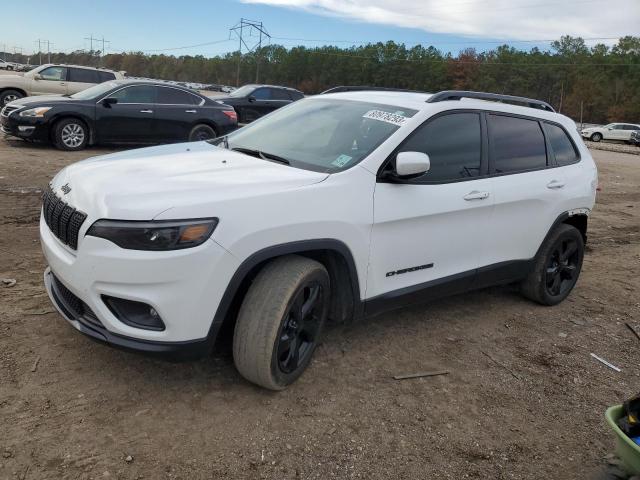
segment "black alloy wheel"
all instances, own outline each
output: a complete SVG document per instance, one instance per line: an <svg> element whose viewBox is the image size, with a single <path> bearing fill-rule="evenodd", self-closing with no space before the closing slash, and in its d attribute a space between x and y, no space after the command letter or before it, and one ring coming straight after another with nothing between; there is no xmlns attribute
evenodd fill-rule
<svg viewBox="0 0 640 480"><path fill-rule="evenodd" d="M580 258L579 251L579 247L577 241L573 239L562 239L555 244L548 261L545 278L547 291L550 295L555 297L563 295L572 289L577 280L577 274L579 271L579 262Z"/></svg>
<svg viewBox="0 0 640 480"><path fill-rule="evenodd" d="M307 359L315 349L321 322L324 301L323 297L324 293L321 285L317 282L310 282L299 289L283 319L282 326L278 339L277 354L278 367L281 372L287 374L293 373L302 365L306 364Z"/></svg>

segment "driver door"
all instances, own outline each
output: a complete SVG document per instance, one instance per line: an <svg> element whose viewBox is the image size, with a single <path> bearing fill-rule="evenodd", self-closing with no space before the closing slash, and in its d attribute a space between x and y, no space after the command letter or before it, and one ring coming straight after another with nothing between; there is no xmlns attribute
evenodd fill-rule
<svg viewBox="0 0 640 480"><path fill-rule="evenodd" d="M51 66L35 74L40 76L37 78L32 76L31 85L31 95L64 95L68 94L68 89L67 78L68 70L66 67L58 66Z"/></svg>
<svg viewBox="0 0 640 480"><path fill-rule="evenodd" d="M157 87L150 85L135 85L120 89L110 94L109 98L117 98L117 103L107 105L101 101L96 104L96 127L99 141L103 143L151 143L157 140L155 133L155 127L154 123L157 93Z"/></svg>
<svg viewBox="0 0 640 480"><path fill-rule="evenodd" d="M368 308L376 309L376 298L386 308L394 306L394 301L401 305L417 303L442 294L464 291L471 285L482 256L481 245L493 209L492 180L486 177L488 156L483 124L479 112L448 112L428 120L408 137L393 155L392 162L399 151L417 151L430 155L431 169L420 177L402 182L391 182L379 176L374 194L374 222L372 233L367 288Z"/></svg>

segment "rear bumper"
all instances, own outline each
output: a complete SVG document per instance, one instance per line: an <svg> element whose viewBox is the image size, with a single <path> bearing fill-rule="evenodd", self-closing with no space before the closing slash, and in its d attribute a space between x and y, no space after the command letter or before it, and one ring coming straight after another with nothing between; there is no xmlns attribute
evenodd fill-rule
<svg viewBox="0 0 640 480"><path fill-rule="evenodd" d="M48 266L44 274L44 285L52 303L59 313L77 330L93 340L124 350L161 356L173 360L195 360L208 354L212 346L210 339L176 342L166 342L142 340L109 332L94 315L93 312L78 312L76 307L69 300L69 291L63 291L67 288L56 278Z"/></svg>

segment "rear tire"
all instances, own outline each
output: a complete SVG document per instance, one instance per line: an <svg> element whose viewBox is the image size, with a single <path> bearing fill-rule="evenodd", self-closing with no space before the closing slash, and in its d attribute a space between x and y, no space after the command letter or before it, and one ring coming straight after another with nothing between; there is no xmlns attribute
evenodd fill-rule
<svg viewBox="0 0 640 480"><path fill-rule="evenodd" d="M305 370L317 345L329 310L330 288L329 276L324 266L316 261L296 255L291 255L278 258L270 262L260 271L250 287L241 306L234 332L233 353L236 367L243 377L256 384L271 390L282 390L295 381Z"/></svg>
<svg viewBox="0 0 640 480"><path fill-rule="evenodd" d="M582 235L575 227L565 224L561 224L553 230L544 242L534 262L534 267L525 280L521 283L521 291L524 296L540 304L549 306L558 304L566 298L575 286L581 270L584 254L584 241Z"/></svg>
<svg viewBox="0 0 640 480"><path fill-rule="evenodd" d="M55 124L53 132L53 138L55 146L59 149L69 151L76 151L84 149L87 145L89 138L89 130L85 123L80 120L73 118L66 119L62 119Z"/></svg>
<svg viewBox="0 0 640 480"><path fill-rule="evenodd" d="M193 127L189 135L188 141L192 142L195 141L203 141L210 140L217 137L216 131L208 125L204 124L199 124Z"/></svg>
<svg viewBox="0 0 640 480"><path fill-rule="evenodd" d="M603 139L603 135L600 133L595 133L591 135L590 140L594 142L599 142Z"/></svg>
<svg viewBox="0 0 640 480"><path fill-rule="evenodd" d="M0 108L4 107L6 104L24 97L24 95L20 91L14 90L8 89L10 90L5 90L0 93Z"/></svg>

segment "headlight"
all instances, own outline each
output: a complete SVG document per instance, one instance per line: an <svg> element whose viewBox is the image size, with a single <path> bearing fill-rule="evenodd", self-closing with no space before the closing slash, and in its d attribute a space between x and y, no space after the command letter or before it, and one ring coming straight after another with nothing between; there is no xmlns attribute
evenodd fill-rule
<svg viewBox="0 0 640 480"><path fill-rule="evenodd" d="M28 109L20 112L18 116L25 117L36 117L40 118L44 116L45 113L49 111L53 107L38 107L36 108Z"/></svg>
<svg viewBox="0 0 640 480"><path fill-rule="evenodd" d="M125 249L158 251L183 249L197 246L208 240L218 223L218 218L209 218L178 221L125 221L97 220L89 229L85 235L99 237L108 240Z"/></svg>

